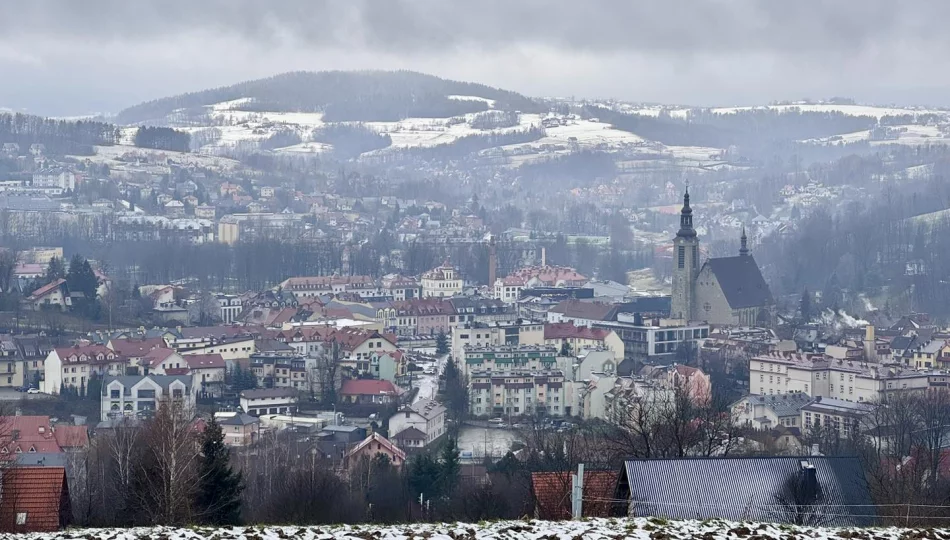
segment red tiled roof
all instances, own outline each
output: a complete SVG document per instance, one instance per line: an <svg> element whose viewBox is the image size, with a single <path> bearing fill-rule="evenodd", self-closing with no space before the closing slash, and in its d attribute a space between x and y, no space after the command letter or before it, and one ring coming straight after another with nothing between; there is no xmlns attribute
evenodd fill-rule
<svg viewBox="0 0 950 540"><path fill-rule="evenodd" d="M37 299L50 293L54 290L58 288L66 283L65 279L60 278L46 285L35 290L30 296L30 298Z"/></svg>
<svg viewBox="0 0 950 540"><path fill-rule="evenodd" d="M166 343L163 338L143 338L141 339L115 339L110 341L113 350L121 356L136 358L140 358L144 357L151 351L157 348L168 348Z"/></svg>
<svg viewBox="0 0 950 540"><path fill-rule="evenodd" d="M69 448L85 448L89 443L88 431L85 426L57 425L54 429L54 436L55 440L60 447L64 449Z"/></svg>
<svg viewBox="0 0 950 540"><path fill-rule="evenodd" d="M352 379L343 382L341 391L341 395L373 395L386 394L395 395L397 391L394 385L389 381L383 380L361 379Z"/></svg>
<svg viewBox="0 0 950 540"><path fill-rule="evenodd" d="M175 354L175 350L168 348L157 348L151 350L143 357L142 364L151 367L156 366L173 354Z"/></svg>
<svg viewBox="0 0 950 540"><path fill-rule="evenodd" d="M571 322L566 322L562 323L550 323L545 325L544 330L544 339L566 339L570 338L579 339L603 341L609 335L610 331L605 329L591 328L584 326L576 326Z"/></svg>
<svg viewBox="0 0 950 540"><path fill-rule="evenodd" d="M556 313L560 313L566 316L592 320L611 320L618 310L618 306L611 304L599 302L585 302L577 300L565 300L554 306L550 311Z"/></svg>
<svg viewBox="0 0 950 540"><path fill-rule="evenodd" d="M532 476L532 486L536 503L536 517L543 520L571 519L570 502L571 472L534 472ZM610 517L613 504L609 501L615 498L615 492L619 475L618 471L584 471L584 503L582 508L584 517Z"/></svg>
<svg viewBox="0 0 950 540"><path fill-rule="evenodd" d="M64 467L15 467L2 472L2 494L0 494L0 528L5 531L26 532L50 532L59 530L67 522L69 515L69 498ZM17 525L17 516L25 513L25 524Z"/></svg>
<svg viewBox="0 0 950 540"><path fill-rule="evenodd" d="M102 355L104 361L115 361L118 355L113 350L101 345L75 345L72 347L62 347L53 349L63 363L68 363L70 357L75 356L78 363L84 354L87 358L86 362L94 361L97 356Z"/></svg>
<svg viewBox="0 0 950 540"><path fill-rule="evenodd" d="M215 354L202 354L186 355L183 357L190 369L215 368L224 368L226 363L221 354L213 353Z"/></svg>
<svg viewBox="0 0 950 540"><path fill-rule="evenodd" d="M352 449L346 456L351 456L356 454L372 442L376 442L400 459L400 464L405 462L406 456L405 452L380 434L374 432Z"/></svg>
<svg viewBox="0 0 950 540"><path fill-rule="evenodd" d="M410 300L394 302L390 305L400 314L420 316L454 315L456 311L452 303L446 300L431 298L419 298Z"/></svg>
<svg viewBox="0 0 950 540"><path fill-rule="evenodd" d="M352 328L344 328L338 329L334 327L317 325L300 327L278 332L276 339L290 343L294 341L299 337L301 341L309 342L320 341L327 343L338 342L343 350L351 351L358 347L367 340L379 338L386 340L395 346L396 341L395 336L378 332L373 330L367 330Z"/></svg>

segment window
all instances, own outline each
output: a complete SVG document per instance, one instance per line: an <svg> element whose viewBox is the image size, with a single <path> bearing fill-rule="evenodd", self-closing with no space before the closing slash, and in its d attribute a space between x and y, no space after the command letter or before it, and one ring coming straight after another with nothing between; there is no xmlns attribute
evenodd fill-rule
<svg viewBox="0 0 950 540"><path fill-rule="evenodd" d="M25 525L27 520L27 516L28 516L27 512L18 512L16 515L16 524L19 525Z"/></svg>
<svg viewBox="0 0 950 540"><path fill-rule="evenodd" d="M678 246L678 268L682 270L685 266L685 246Z"/></svg>
<svg viewBox="0 0 950 540"><path fill-rule="evenodd" d="M113 399L119 399L120 395L120 391L116 389L112 389L111 391L110 389L110 398Z"/></svg>

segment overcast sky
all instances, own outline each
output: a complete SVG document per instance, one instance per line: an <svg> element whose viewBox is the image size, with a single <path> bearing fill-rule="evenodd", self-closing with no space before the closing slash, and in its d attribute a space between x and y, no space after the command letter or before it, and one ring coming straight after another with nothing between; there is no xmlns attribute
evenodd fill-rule
<svg viewBox="0 0 950 540"><path fill-rule="evenodd" d="M751 104L786 99L850 96L865 102L950 105L950 0L921 0L317 0L5 0L0 3L0 107L52 115L112 112L141 101L296 70L351 69L408 69L507 88L534 96L578 96L699 105Z"/></svg>

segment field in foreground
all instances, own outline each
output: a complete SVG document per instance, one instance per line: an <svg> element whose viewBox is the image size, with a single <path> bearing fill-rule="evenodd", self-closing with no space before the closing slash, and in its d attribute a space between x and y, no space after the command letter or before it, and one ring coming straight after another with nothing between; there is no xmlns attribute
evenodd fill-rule
<svg viewBox="0 0 950 540"><path fill-rule="evenodd" d="M182 528L162 527L119 529L73 529L57 533L37 533L22 535L0 534L0 538L99 540L192 540L204 539L225 540L319 540L328 539L388 540L415 539L441 540L511 539L558 540L638 539L647 540L666 540L696 538L707 540L731 539L768 540L844 539L855 540L950 540L950 529L888 528L829 528L730 522L721 520L697 521L672 521L639 518L635 519L590 519L582 521L500 521L475 524L457 523L428 524L424 523L387 526L382 525L288 526L247 526L228 528Z"/></svg>

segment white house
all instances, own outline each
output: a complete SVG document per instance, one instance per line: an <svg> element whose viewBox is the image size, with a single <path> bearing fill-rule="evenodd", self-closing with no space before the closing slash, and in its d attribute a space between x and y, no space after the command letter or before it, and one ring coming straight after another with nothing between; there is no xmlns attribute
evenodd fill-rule
<svg viewBox="0 0 950 540"><path fill-rule="evenodd" d="M216 299L220 309L219 316L223 324L233 324L243 310L242 300L239 296L233 295L217 294Z"/></svg>
<svg viewBox="0 0 950 540"><path fill-rule="evenodd" d="M275 388L271 389L261 389L245 390L240 393L240 405L243 411L252 416L259 416L263 414L292 414L296 412L297 405L297 392L289 388Z"/></svg>
<svg viewBox="0 0 950 540"><path fill-rule="evenodd" d="M173 403L180 404L185 411L194 411L195 397L190 376L171 376L145 375L143 376L130 376L108 377L103 381L101 399L101 422L120 417L146 417L151 415L163 400L169 400Z"/></svg>
<svg viewBox="0 0 950 540"><path fill-rule="evenodd" d="M389 430L394 441L404 439L404 443L409 442L411 447L426 447L445 433L445 418L446 408L437 402L429 399L422 399L413 404L405 406L397 411L389 420ZM403 432L410 429L416 429L426 437L422 439L415 437L399 437Z"/></svg>
<svg viewBox="0 0 950 540"><path fill-rule="evenodd" d="M429 271L424 273L421 280L423 297L449 297L462 294L464 282L458 270L446 260L442 265Z"/></svg>
<svg viewBox="0 0 950 540"><path fill-rule="evenodd" d="M128 365L128 359L119 356L115 351L101 345L79 346L56 348L51 351L44 362L44 379L41 383L41 391L51 394L59 394L61 387L72 387L79 389L88 386L89 379L93 373L101 377L119 375L123 375Z"/></svg>

